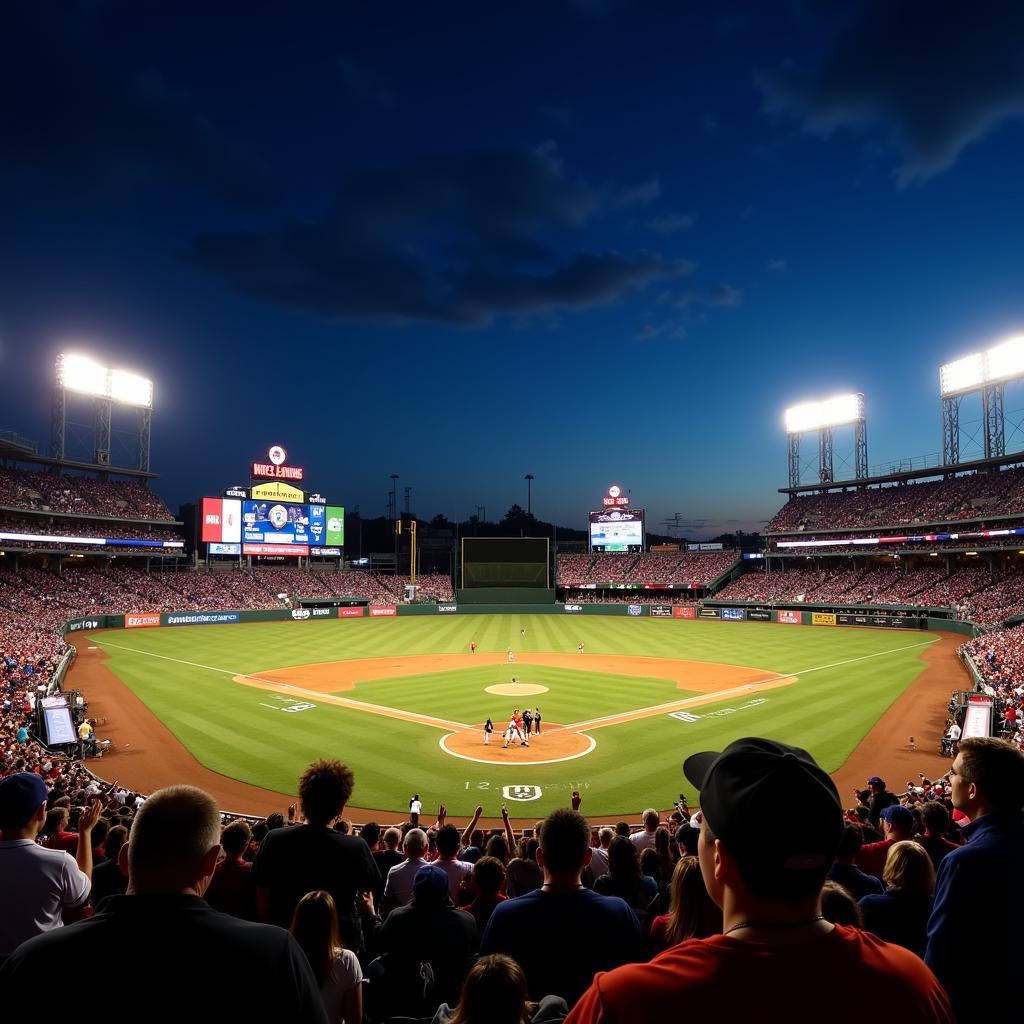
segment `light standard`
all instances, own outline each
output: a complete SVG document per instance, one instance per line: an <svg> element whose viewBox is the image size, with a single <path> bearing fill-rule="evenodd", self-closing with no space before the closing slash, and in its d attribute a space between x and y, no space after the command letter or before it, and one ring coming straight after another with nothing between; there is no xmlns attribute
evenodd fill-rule
<svg viewBox="0 0 1024 1024"><path fill-rule="evenodd" d="M528 515L532 514L532 481L535 479L533 474L527 473L524 479L528 482L528 504L527 511Z"/></svg>

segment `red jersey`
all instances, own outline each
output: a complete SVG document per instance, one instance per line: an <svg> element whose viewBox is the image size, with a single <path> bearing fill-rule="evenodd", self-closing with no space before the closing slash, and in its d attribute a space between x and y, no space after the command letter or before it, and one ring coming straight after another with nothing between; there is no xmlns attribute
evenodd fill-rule
<svg viewBox="0 0 1024 1024"><path fill-rule="evenodd" d="M853 928L837 926L829 934L810 942L792 945L771 945L744 941L721 935L702 940L689 940L670 948L647 964L630 964L597 976L572 1011L564 1024L659 1024L676 1019L683 1005L688 1020L754 1021L780 1018L790 1024L864 1024L864 1005L861 999L844 997L844 993L870 993L875 1004L886 1007L887 1018L906 1024L954 1024L949 998L924 962L911 952Z"/></svg>

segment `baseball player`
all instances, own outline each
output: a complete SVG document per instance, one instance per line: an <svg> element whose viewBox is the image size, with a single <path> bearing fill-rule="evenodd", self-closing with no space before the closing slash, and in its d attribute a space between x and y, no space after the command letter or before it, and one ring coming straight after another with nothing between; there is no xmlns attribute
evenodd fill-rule
<svg viewBox="0 0 1024 1024"><path fill-rule="evenodd" d="M507 653L507 662L510 664L514 662L515 658L513 651L510 648Z"/></svg>
<svg viewBox="0 0 1024 1024"><path fill-rule="evenodd" d="M489 745L490 737L494 730L494 726L492 720L488 717L484 725L483 731L484 735L483 741L484 745Z"/></svg>
<svg viewBox="0 0 1024 1024"><path fill-rule="evenodd" d="M470 649L471 653L475 654L476 652L477 646L475 641L471 641L470 644Z"/></svg>
<svg viewBox="0 0 1024 1024"><path fill-rule="evenodd" d="M523 718L518 709L517 708L513 716L519 736L521 746L529 746L528 734L526 733Z"/></svg>
<svg viewBox="0 0 1024 1024"><path fill-rule="evenodd" d="M522 740L522 734L517 721L518 717L518 712L513 712L507 729L504 735L504 740L503 749L507 748L515 739Z"/></svg>

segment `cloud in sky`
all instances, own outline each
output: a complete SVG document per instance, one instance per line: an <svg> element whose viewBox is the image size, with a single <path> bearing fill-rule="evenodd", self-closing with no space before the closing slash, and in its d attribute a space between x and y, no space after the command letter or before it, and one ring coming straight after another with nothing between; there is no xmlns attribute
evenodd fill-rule
<svg viewBox="0 0 1024 1024"><path fill-rule="evenodd" d="M778 273L785 273L788 269L787 262L783 259L774 258L768 260L766 264L766 268L769 272Z"/></svg>
<svg viewBox="0 0 1024 1024"><path fill-rule="evenodd" d="M647 221L647 227L656 233L665 234L670 234L689 229L694 225L696 218L693 214L667 213L652 218Z"/></svg>
<svg viewBox="0 0 1024 1024"><path fill-rule="evenodd" d="M93 22L72 6L57 11L40 5L18 4L12 6L4 27L11 44L0 66L0 94L10 98L0 109L0 162L29 168L74 182L78 189L94 185L119 187L157 172L188 181L232 203L260 206L271 202L278 191L266 167L236 146L207 118L194 111L188 97L152 68L128 66L111 59Z"/></svg>
<svg viewBox="0 0 1024 1024"><path fill-rule="evenodd" d="M239 290L264 301L333 318L356 318L396 323L422 321L481 327L504 315L524 315L605 305L656 280L676 278L690 271L690 264L647 251L629 254L571 246L574 234L598 217L648 201L657 193L656 181L628 187L596 186L569 178L553 145L534 148L472 151L456 155L416 158L390 168L349 172L340 183L333 206L320 221L293 221L271 230L209 233L198 236L188 257L196 265L224 277Z"/></svg>
<svg viewBox="0 0 1024 1024"><path fill-rule="evenodd" d="M818 67L808 72L791 63L754 74L767 113L796 117L807 132L826 137L842 127L867 132L880 129L902 157L895 173L900 187L928 179L950 168L964 148L981 140L1003 122L1024 116L1024 5L1015 0L925 2L921 0L872 0L857 8L858 15L839 31Z"/></svg>

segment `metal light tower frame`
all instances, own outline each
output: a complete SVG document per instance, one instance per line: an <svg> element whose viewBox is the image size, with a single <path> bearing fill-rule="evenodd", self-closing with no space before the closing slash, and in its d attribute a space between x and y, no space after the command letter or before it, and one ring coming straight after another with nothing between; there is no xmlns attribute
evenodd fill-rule
<svg viewBox="0 0 1024 1024"><path fill-rule="evenodd" d="M960 463L960 414L962 402L968 395L979 394L984 425L983 452L985 459L1001 458L1006 455L1005 432L1005 386L1007 382L1024 379L1024 335L1016 335L982 352L976 352L941 365L939 369L940 399L943 441L943 463L952 467Z"/></svg>
<svg viewBox="0 0 1024 1024"><path fill-rule="evenodd" d="M785 410L787 436L789 488L800 487L800 443L802 434L816 431L818 435L818 475L820 484L834 483L834 427L850 424L854 427L854 450L855 480L868 479L868 466L866 424L863 393L836 396L825 401L804 403Z"/></svg>
<svg viewBox="0 0 1024 1024"><path fill-rule="evenodd" d="M64 352L57 359L51 410L51 456L61 462L67 459L67 407L69 397L82 397L95 403L93 431L93 465L102 468L117 468L111 466L113 410L115 406L136 408L139 414L136 437L136 469L149 473L153 398L153 384L150 380L128 371L104 367L87 357Z"/></svg>

